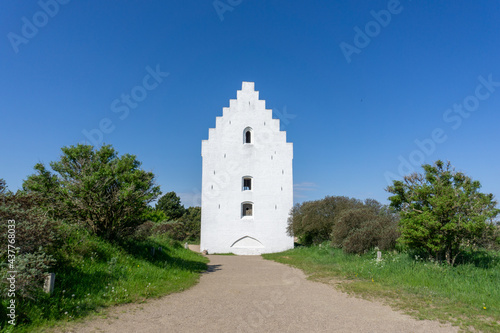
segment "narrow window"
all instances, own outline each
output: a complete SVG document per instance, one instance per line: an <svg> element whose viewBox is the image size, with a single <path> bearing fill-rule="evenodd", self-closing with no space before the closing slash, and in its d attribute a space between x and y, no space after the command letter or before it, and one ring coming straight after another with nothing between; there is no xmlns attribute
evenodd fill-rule
<svg viewBox="0 0 500 333"><path fill-rule="evenodd" d="M253 133L252 128L248 127L244 129L243 134L243 141L245 144L249 144L253 143L253 139L252 135Z"/></svg>
<svg viewBox="0 0 500 333"><path fill-rule="evenodd" d="M252 190L252 178L248 177L244 177L243 180L243 191L250 190Z"/></svg>
<svg viewBox="0 0 500 333"><path fill-rule="evenodd" d="M243 203L242 206L242 217L244 217L253 216L253 204L251 203Z"/></svg>

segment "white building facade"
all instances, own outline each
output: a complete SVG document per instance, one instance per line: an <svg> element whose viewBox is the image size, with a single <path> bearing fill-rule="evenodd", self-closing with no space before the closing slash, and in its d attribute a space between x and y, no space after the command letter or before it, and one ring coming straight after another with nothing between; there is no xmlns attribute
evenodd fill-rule
<svg viewBox="0 0 500 333"><path fill-rule="evenodd" d="M293 205L293 175L292 171L293 143L286 143L286 131L280 131L280 120L272 118L272 110L265 109L265 100L259 100L259 92L255 91L253 82L243 82L241 90L237 91L237 100L231 99L229 108L223 108L223 116L216 118L216 127L209 129L209 139L202 141L202 156L203 160L202 185L201 237L200 250L205 250L209 253L232 253L244 255L278 252L293 248L293 237L289 236L286 231L289 213Z"/></svg>

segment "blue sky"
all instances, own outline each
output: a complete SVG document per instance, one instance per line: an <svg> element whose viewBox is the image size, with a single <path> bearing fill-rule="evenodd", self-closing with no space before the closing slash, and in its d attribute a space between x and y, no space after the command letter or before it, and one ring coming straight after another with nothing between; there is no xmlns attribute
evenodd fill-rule
<svg viewBox="0 0 500 333"><path fill-rule="evenodd" d="M201 141L208 138L208 130L241 87L242 81L253 81L267 107L273 110L294 146L295 202L318 199L328 195L344 195L361 199L374 198L386 204L388 195L384 190L390 177L400 178L423 163L433 163L436 159L450 160L454 166L482 183L483 190L500 198L499 155L500 93L500 1L263 1L258 0L154 1L81 1L55 0L27 1L5 0L0 2L0 101L1 131L0 178L5 178L11 190L18 190L37 162L47 163L59 159L61 147L89 141L111 143L119 152L136 154L144 169L153 171L163 192L174 191L180 194L186 207L197 202L201 185Z"/></svg>

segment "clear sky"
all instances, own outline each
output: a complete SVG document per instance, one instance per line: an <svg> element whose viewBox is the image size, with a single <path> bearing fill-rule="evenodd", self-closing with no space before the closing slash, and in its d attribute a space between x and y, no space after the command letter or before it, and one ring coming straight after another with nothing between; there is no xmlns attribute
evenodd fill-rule
<svg viewBox="0 0 500 333"><path fill-rule="evenodd" d="M252 81L286 132L288 141L294 143L294 166L295 202L318 199L328 195L343 195L363 199L371 197L387 204L387 178L400 178L423 163L433 163L436 159L450 160L455 168L482 182L483 190L500 198L500 111L500 1L271 1L257 0L107 1L47 0L35 1L1 0L0 5L0 101L1 131L0 178L6 179L10 189L16 191L38 162L48 163L59 158L61 147L87 142L112 144L119 153L136 154L144 169L153 171L163 192L176 191L186 206L196 204L201 186L201 141L208 138L208 128L215 126L215 119L236 95L243 81Z"/></svg>

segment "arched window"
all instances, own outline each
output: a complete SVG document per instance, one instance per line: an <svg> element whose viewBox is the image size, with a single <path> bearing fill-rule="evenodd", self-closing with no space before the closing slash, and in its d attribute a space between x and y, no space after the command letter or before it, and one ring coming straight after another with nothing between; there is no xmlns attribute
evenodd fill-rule
<svg viewBox="0 0 500 333"><path fill-rule="evenodd" d="M253 203L249 202L245 202L243 203L242 204L242 217L249 217L253 216Z"/></svg>
<svg viewBox="0 0 500 333"><path fill-rule="evenodd" d="M248 127L244 129L244 135L243 140L244 144L249 144L253 143L252 132L252 128Z"/></svg>

